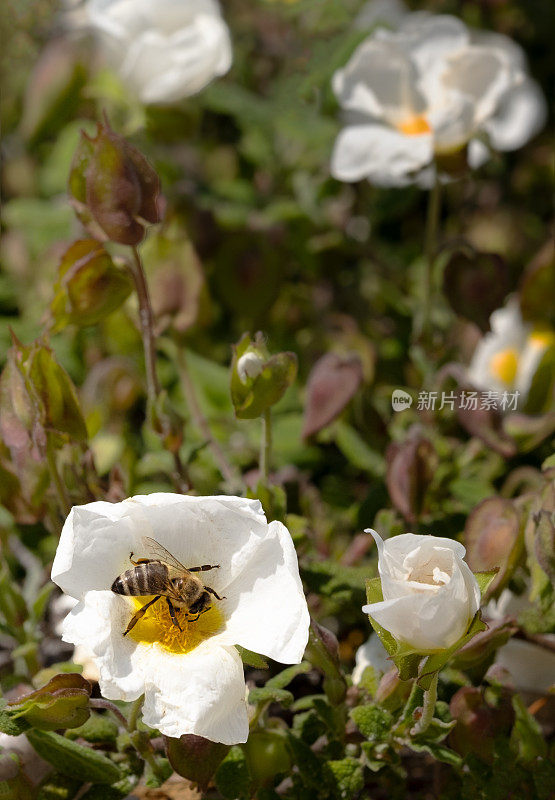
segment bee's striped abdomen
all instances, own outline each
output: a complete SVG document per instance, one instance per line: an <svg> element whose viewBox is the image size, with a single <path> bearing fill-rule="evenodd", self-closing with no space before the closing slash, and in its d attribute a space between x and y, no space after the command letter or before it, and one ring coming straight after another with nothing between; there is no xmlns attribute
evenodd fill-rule
<svg viewBox="0 0 555 800"><path fill-rule="evenodd" d="M154 594L159 594L168 585L168 571L164 564L156 562L149 562L151 563L140 564L126 571L116 578L111 586L111 590L115 593L128 596L144 596Z"/></svg>

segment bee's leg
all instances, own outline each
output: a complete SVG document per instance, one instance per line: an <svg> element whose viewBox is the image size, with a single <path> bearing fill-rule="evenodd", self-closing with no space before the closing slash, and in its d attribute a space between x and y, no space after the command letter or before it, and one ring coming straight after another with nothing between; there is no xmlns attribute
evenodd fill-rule
<svg viewBox="0 0 555 800"><path fill-rule="evenodd" d="M126 636L143 616L151 605L153 605L156 601L160 599L160 595L158 595L141 607L137 611L132 617L123 635Z"/></svg>
<svg viewBox="0 0 555 800"><path fill-rule="evenodd" d="M196 617L188 619L188 622L196 622L202 614L207 612L209 609L209 607L204 609L196 615Z"/></svg>
<svg viewBox="0 0 555 800"><path fill-rule="evenodd" d="M220 565L201 565L203 566L191 567L187 568L189 572L197 572L206 571L218 568L220 568Z"/></svg>
<svg viewBox="0 0 555 800"><path fill-rule="evenodd" d="M205 585L204 589L213 595L219 600L222 600L227 598L225 597L220 597L214 589L210 587Z"/></svg>
<svg viewBox="0 0 555 800"><path fill-rule="evenodd" d="M169 597L166 596L166 599L170 615L171 618L174 625L177 626L180 631L182 631L182 630L181 626L180 626L175 613L175 609Z"/></svg>

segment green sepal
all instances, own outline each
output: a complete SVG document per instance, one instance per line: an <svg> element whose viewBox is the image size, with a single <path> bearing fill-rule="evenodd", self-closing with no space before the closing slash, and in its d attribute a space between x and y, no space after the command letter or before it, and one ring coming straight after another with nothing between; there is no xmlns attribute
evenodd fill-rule
<svg viewBox="0 0 555 800"><path fill-rule="evenodd" d="M264 657L239 645L234 645L239 654L244 664L259 669L268 669L268 664Z"/></svg>
<svg viewBox="0 0 555 800"><path fill-rule="evenodd" d="M473 573L476 580L478 584L480 590L481 598L483 598L499 572L499 568L497 567L491 570L476 572Z"/></svg>

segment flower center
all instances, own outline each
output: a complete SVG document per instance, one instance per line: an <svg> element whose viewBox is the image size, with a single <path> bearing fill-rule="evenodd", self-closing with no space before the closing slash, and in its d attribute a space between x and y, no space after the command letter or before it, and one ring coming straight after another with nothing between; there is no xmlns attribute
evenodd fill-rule
<svg viewBox="0 0 555 800"><path fill-rule="evenodd" d="M490 367L492 374L505 384L508 385L512 384L516 376L518 364L518 351L513 348L509 348L496 354L491 358Z"/></svg>
<svg viewBox="0 0 555 800"><path fill-rule="evenodd" d="M535 347L542 348L546 348L554 344L555 344L555 333L548 330L534 330L529 337L529 344Z"/></svg>
<svg viewBox="0 0 555 800"><path fill-rule="evenodd" d="M172 621L166 599L162 597L150 607L127 636L140 644L158 644L168 651L174 653L183 654L191 651L204 641L222 630L225 622L223 614L217 606L213 605L195 621L195 615L190 617L185 609L175 609L176 618L179 623L181 631ZM133 604L133 613L146 604L152 597L132 598Z"/></svg>
<svg viewBox="0 0 555 800"><path fill-rule="evenodd" d="M431 128L425 116L423 115L412 115L397 125L398 130L402 133L409 136L425 134L431 132Z"/></svg>

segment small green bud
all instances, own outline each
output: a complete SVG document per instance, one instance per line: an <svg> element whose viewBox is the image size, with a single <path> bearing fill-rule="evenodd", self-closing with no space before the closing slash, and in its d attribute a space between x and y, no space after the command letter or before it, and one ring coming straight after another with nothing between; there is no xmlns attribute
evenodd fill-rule
<svg viewBox="0 0 555 800"><path fill-rule="evenodd" d="M287 389L294 381L297 370L297 356L291 352L284 352L270 356L262 335L259 331L252 341L249 334L245 334L234 348L231 370L231 394L236 416L242 419L252 419L263 415L266 410L279 401Z"/></svg>
<svg viewBox="0 0 555 800"><path fill-rule="evenodd" d="M118 308L132 291L133 283L130 275L116 266L102 244L92 238L74 242L65 252L60 262L58 270L58 280L55 286L55 294L50 307L54 323L53 332L58 331L69 323L85 326L94 324Z"/></svg>
<svg viewBox="0 0 555 800"><path fill-rule="evenodd" d="M281 733L257 730L251 733L247 742L244 746L244 750L250 775L256 786L263 786L271 784L275 776L281 773L289 773L291 766L291 760L286 739Z"/></svg>
<svg viewBox="0 0 555 800"><path fill-rule="evenodd" d="M8 704L5 709L7 713L16 718L22 717L33 727L44 730L55 730L61 728L69 728L81 726L89 717L89 701L91 690L89 682L77 673L62 673L49 680L43 687Z"/></svg>

